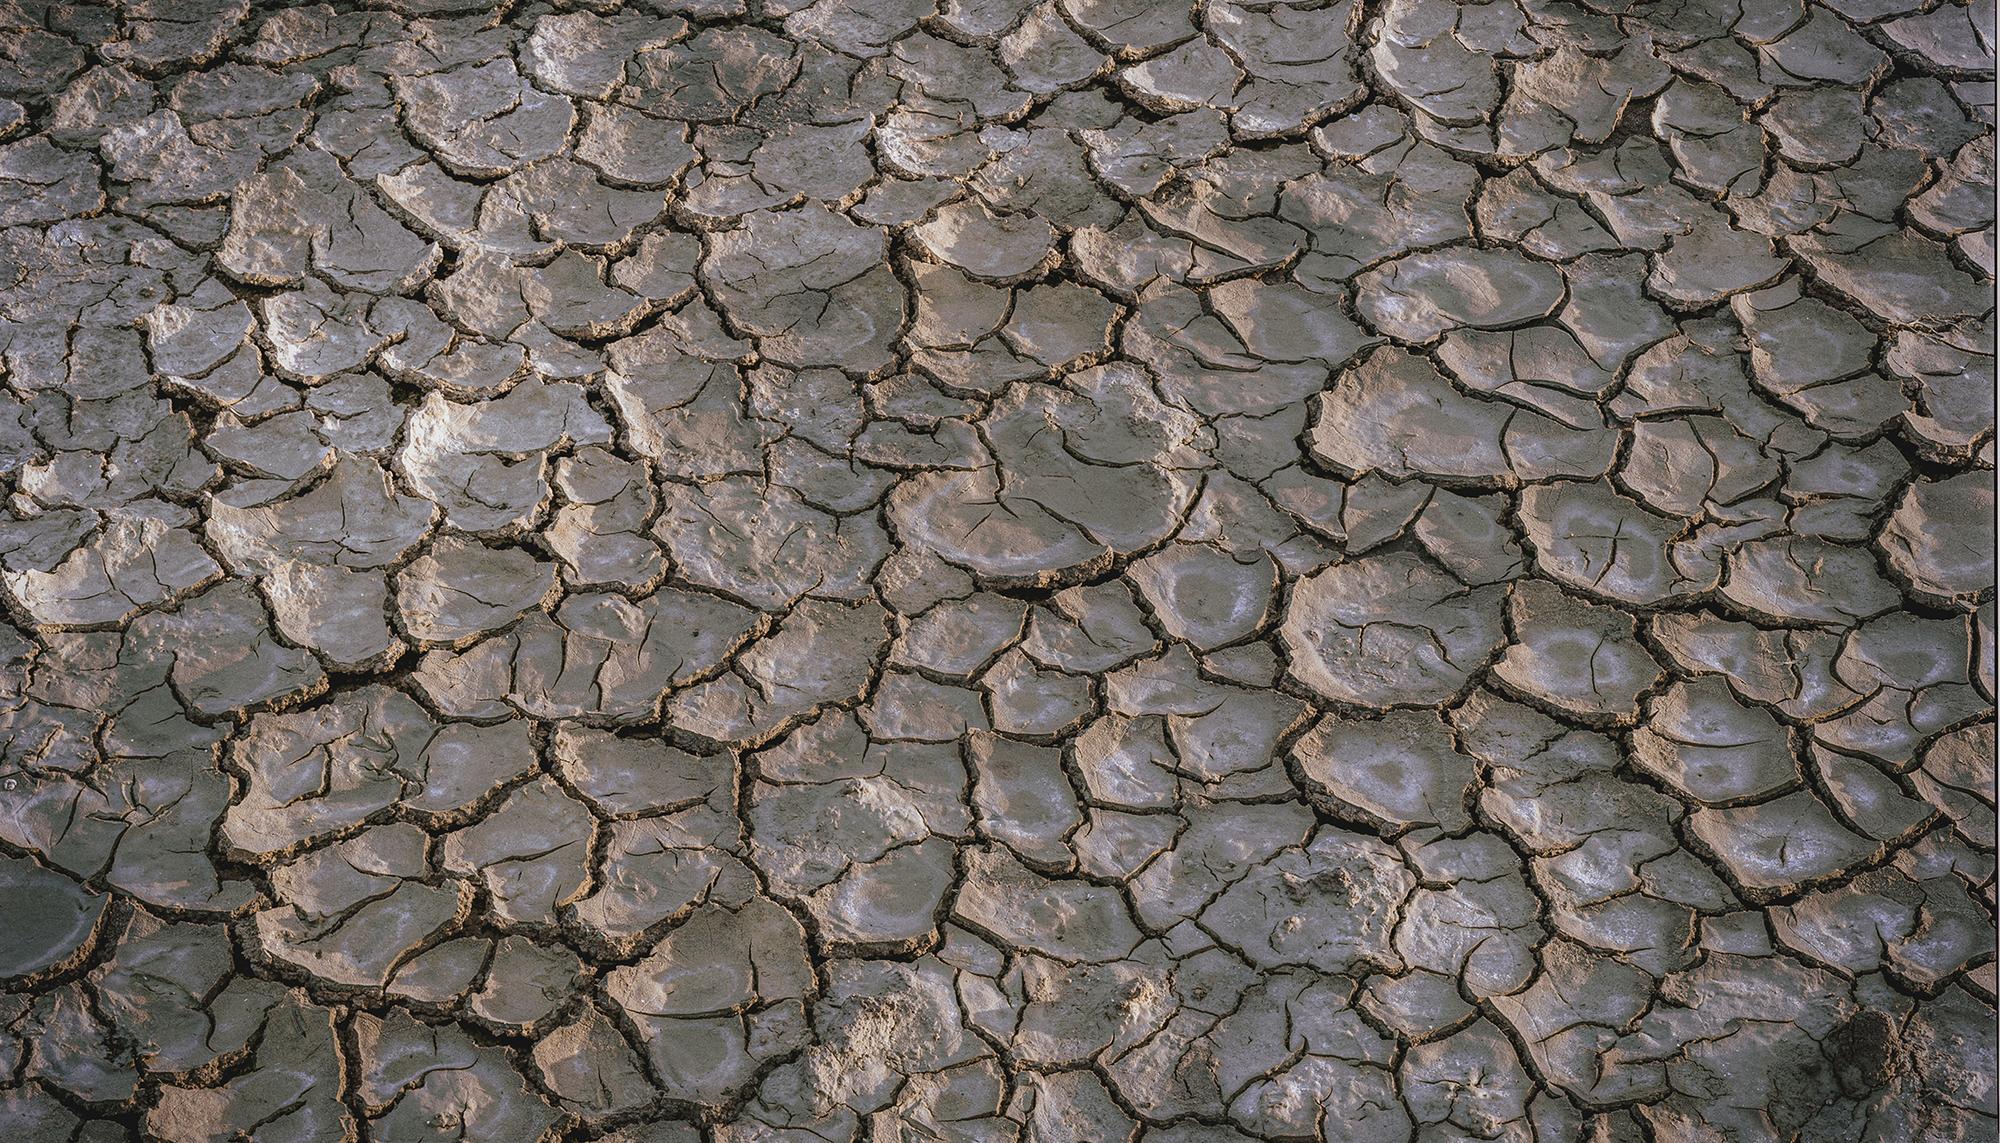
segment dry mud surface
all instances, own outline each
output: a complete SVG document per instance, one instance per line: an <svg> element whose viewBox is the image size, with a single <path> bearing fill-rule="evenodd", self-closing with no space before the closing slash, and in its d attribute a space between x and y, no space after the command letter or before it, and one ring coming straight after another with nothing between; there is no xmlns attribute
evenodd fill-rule
<svg viewBox="0 0 2000 1143"><path fill-rule="evenodd" d="M6 1143L907 1142L1930 1143L1995 1137L1993 0L1204 0L587 0L281 5L182 0L91 6L6 0L0 33L0 1123Z"/></svg>

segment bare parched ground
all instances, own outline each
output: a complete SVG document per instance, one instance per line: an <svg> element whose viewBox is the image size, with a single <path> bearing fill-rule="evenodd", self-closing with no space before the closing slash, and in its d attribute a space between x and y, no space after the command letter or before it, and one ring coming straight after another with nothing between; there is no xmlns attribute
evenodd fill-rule
<svg viewBox="0 0 2000 1143"><path fill-rule="evenodd" d="M0 3L0 935L0 1139L8 1143L695 1143L1449 1143L1977 1143L1995 1138L1993 0L1203 0L588 0L281 5L182 0L95 6Z"/></svg>

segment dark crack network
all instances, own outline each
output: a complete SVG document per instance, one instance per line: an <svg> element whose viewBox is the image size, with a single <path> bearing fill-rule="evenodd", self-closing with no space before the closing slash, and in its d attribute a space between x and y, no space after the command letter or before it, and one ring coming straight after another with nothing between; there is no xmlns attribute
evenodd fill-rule
<svg viewBox="0 0 2000 1143"><path fill-rule="evenodd" d="M341 0L0 1L0 1134L9 1143L1981 1143L1995 1137L1994 0Z"/></svg>

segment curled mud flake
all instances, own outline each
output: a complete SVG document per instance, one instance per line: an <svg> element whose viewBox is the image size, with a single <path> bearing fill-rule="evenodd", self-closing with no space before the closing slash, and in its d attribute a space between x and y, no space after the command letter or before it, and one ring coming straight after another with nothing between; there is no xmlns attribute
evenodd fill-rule
<svg viewBox="0 0 2000 1143"><path fill-rule="evenodd" d="M1311 689L1334 701L1375 707L1448 703L1472 679L1502 642L1503 591L1495 587L1468 588L1419 557L1391 552L1336 566L1298 583L1279 632L1291 657L1290 673Z"/></svg>

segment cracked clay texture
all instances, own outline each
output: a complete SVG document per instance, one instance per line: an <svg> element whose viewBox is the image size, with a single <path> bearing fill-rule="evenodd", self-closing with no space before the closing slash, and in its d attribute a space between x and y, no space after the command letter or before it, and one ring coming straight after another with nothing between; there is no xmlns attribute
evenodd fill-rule
<svg viewBox="0 0 2000 1143"><path fill-rule="evenodd" d="M341 0L0 1L0 1141L25 1143L1991 1143L1995 1136L1994 0Z"/></svg>

